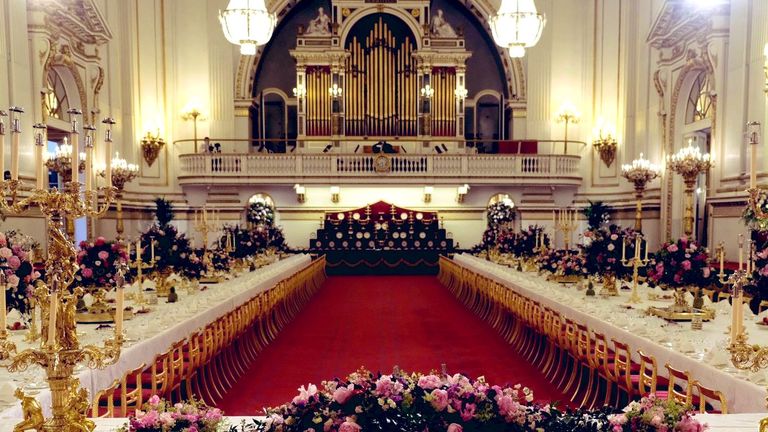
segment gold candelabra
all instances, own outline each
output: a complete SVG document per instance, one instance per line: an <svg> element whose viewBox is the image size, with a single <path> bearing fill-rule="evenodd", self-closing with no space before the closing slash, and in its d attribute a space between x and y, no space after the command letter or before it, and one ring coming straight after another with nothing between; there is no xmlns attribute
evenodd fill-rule
<svg viewBox="0 0 768 432"><path fill-rule="evenodd" d="M208 236L210 232L215 230L219 227L220 220L218 212L215 210L209 211L205 205L200 212L196 211L195 212L194 228L202 234L203 257L202 258L207 273L211 275L212 268L208 245L209 241Z"/></svg>
<svg viewBox="0 0 768 432"><path fill-rule="evenodd" d="M669 168L673 171L682 176L685 184L685 204L683 222L683 230L685 235L689 237L693 236L694 226L693 199L693 195L699 174L707 171L713 166L714 160L708 153L702 154L698 147L694 147L690 140L688 146L679 150L676 154L669 156L667 163Z"/></svg>
<svg viewBox="0 0 768 432"><path fill-rule="evenodd" d="M137 274L138 292L134 300L143 307L145 301L143 292L144 290L144 271L154 268L155 263L153 256L149 263L144 263L142 256L143 252L140 238L136 243L136 258L133 263L129 263L128 266L136 270ZM130 249L127 254L130 262Z"/></svg>
<svg viewBox="0 0 768 432"><path fill-rule="evenodd" d="M565 102L559 109L556 115L556 120L561 123L565 123L564 132L564 154L567 154L568 144L568 130L569 124L578 124L580 121L580 113L578 112L573 104L569 102Z"/></svg>
<svg viewBox="0 0 768 432"><path fill-rule="evenodd" d="M67 288L73 283L76 270L76 251L63 226L64 218L99 217L106 212L116 193L111 186L94 189L88 180L84 193L79 182L74 179L66 184L63 190L43 188L41 180L43 175L42 144L47 140L36 139L37 174L38 184L27 197L21 198L19 192L26 189L17 176L8 181L0 180L0 206L6 213L19 214L34 206L38 207L47 220L48 249L45 281L38 281L32 295L42 315L39 346L18 351L14 343L8 339L5 329L0 329L0 357L3 366L11 372L23 371L34 365L43 367L52 396L51 417L45 419L38 403L17 389L17 397L22 400L25 418L18 428L35 429L51 432L92 430L92 423L87 422L82 412L88 405L87 393L80 390L78 381L74 376L74 366L83 363L91 368L102 368L117 361L121 353L122 336L117 330L112 338L106 340L102 346L89 345L81 346L76 331L76 306L78 298L84 291L78 286L70 292ZM72 166L78 166L79 110L70 110L71 125L70 140L72 147ZM18 117L23 110L12 109L13 120L11 165L17 167L20 132ZM122 273L118 278L118 293L122 292ZM118 311L123 307L118 294ZM99 198L104 202L99 208Z"/></svg>
<svg viewBox="0 0 768 432"><path fill-rule="evenodd" d="M553 210L553 225L555 232L561 232L563 236L565 249L569 251L572 233L576 230L577 221L576 210L566 209Z"/></svg>
<svg viewBox="0 0 768 432"><path fill-rule="evenodd" d="M647 240L643 239L641 235L638 234L635 238L635 245L634 256L628 260L626 257L626 241L622 241L622 258L621 262L624 267L633 268L633 281L632 290L629 302L634 304L642 302L638 290L639 268L644 267L649 263L648 252L648 247ZM644 244L645 246L645 255L643 259L641 256L641 250Z"/></svg>
<svg viewBox="0 0 768 432"><path fill-rule="evenodd" d="M119 242L123 241L124 227L122 202L125 185L133 180L138 176L139 168L136 164L129 163L117 153L105 166L104 169L99 170L98 175L105 179L111 178L112 185L116 188L115 201L117 215L116 220L116 230L117 234L116 238ZM115 123L114 119L108 118L102 122L107 126L106 137L105 141L108 143L108 147L111 147L112 139L112 132L111 128Z"/></svg>
<svg viewBox="0 0 768 432"><path fill-rule="evenodd" d="M661 170L659 166L643 158L643 154L641 152L639 159L633 160L631 164L626 164L622 166L622 176L634 185L636 200L635 225L635 231L642 232L642 198L647 185L651 181L659 176Z"/></svg>

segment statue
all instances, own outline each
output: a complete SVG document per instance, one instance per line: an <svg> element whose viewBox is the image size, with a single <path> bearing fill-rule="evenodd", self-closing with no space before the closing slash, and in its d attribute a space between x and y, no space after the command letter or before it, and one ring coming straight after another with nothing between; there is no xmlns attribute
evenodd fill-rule
<svg viewBox="0 0 768 432"><path fill-rule="evenodd" d="M21 388L17 388L14 393L14 396L21 401L23 416L23 421L17 424L14 428L13 432L21 432L29 430L41 431L44 423L44 418L42 413L42 409L37 400L30 396L26 396Z"/></svg>
<svg viewBox="0 0 768 432"><path fill-rule="evenodd" d="M438 8L437 15L432 16L432 22L431 33L433 37L440 38L454 38L458 37L457 34L450 24L447 22L443 14L443 10Z"/></svg>
<svg viewBox="0 0 768 432"><path fill-rule="evenodd" d="M91 432L95 429L95 423L87 417L87 410L89 406L88 393L86 389L80 387L80 382L78 378L73 378L70 384L70 390L68 398L66 414L70 429L70 431Z"/></svg>
<svg viewBox="0 0 768 432"><path fill-rule="evenodd" d="M331 34L330 29L330 17L325 14L324 10L321 6L318 10L318 16L310 21L307 29L305 33L307 35L313 35L322 36Z"/></svg>

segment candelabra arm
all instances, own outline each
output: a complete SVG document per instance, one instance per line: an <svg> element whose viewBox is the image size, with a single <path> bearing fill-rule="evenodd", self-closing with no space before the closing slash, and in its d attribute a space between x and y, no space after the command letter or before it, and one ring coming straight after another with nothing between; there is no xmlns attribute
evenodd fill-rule
<svg viewBox="0 0 768 432"><path fill-rule="evenodd" d="M14 214L18 214L23 212L33 205L37 197L36 193L26 198L19 200L18 197L18 192L20 184L19 180L10 180L6 181L0 180L0 208L8 213ZM10 197L10 203L8 200Z"/></svg>
<svg viewBox="0 0 768 432"><path fill-rule="evenodd" d="M85 215L96 218L100 217L106 213L115 199L117 193L117 189L113 187L103 187L105 188L100 188L96 191L86 191L84 211ZM98 205L99 192L103 192L104 199L103 207L99 208ZM94 202L93 206L89 205Z"/></svg>

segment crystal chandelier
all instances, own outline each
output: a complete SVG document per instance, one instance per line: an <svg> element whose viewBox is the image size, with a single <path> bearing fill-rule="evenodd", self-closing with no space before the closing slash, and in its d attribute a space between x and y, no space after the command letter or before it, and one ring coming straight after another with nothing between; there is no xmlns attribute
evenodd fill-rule
<svg viewBox="0 0 768 432"><path fill-rule="evenodd" d="M276 23L276 16L268 12L264 0L230 0L225 11L219 11L219 18L225 36L229 42L240 45L240 51L242 55L255 55L257 46L266 44L271 37Z"/></svg>
<svg viewBox="0 0 768 432"><path fill-rule="evenodd" d="M496 15L489 18L489 24L496 44L509 50L509 55L514 58L519 58L525 56L525 49L536 45L541 36L547 18L543 15L537 12L534 0L503 0Z"/></svg>

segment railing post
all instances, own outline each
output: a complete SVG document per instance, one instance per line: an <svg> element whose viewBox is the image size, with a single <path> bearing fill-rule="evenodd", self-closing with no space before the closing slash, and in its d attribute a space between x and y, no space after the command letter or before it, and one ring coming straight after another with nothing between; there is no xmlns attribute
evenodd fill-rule
<svg viewBox="0 0 768 432"><path fill-rule="evenodd" d="M461 171L460 169L461 174L466 175L468 174L469 168L469 155L461 155Z"/></svg>
<svg viewBox="0 0 768 432"><path fill-rule="evenodd" d="M339 156L331 154L333 155L329 155L329 160L331 164L330 168L332 173L337 173L338 171L338 157Z"/></svg>
<svg viewBox="0 0 768 432"><path fill-rule="evenodd" d="M295 159L294 167L296 176L297 175L303 175L303 155L299 154L296 154L293 156Z"/></svg>

